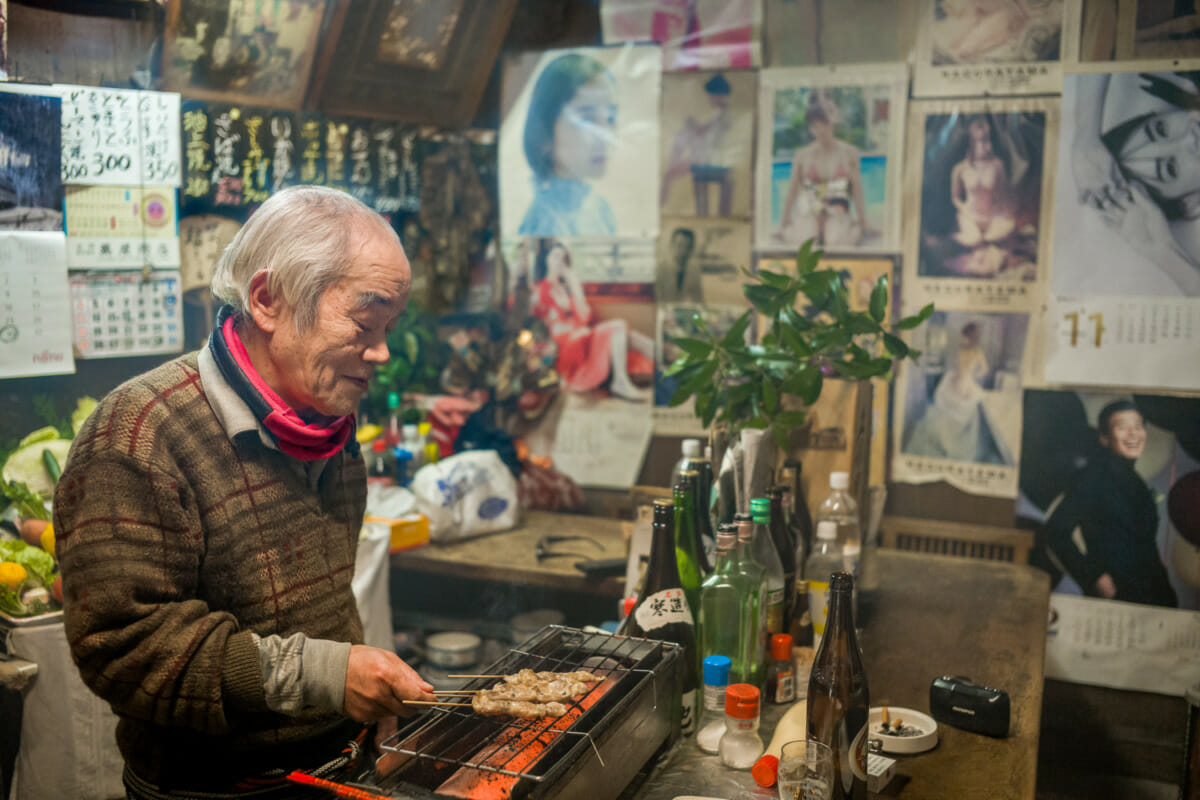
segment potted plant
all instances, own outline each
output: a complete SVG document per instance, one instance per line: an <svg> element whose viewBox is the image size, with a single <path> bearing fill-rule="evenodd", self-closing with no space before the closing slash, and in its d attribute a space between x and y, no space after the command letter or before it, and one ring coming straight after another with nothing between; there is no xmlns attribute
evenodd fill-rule
<svg viewBox="0 0 1200 800"><path fill-rule="evenodd" d="M672 339L683 353L664 373L678 382L669 404L675 407L694 397L696 413L706 428L716 424L733 438L743 429L766 429L781 449L787 449L790 432L804 425L807 412L784 400L789 395L799 398L805 407L815 404L827 376L861 380L889 375L896 359L916 358L921 354L908 346L896 332L916 328L934 312L932 304L886 328L884 324L889 300L887 276L881 276L873 288L867 311L852 311L841 275L835 270L817 268L822 254L810 240L799 248L794 275L762 270L745 273L750 280L742 289L751 306L724 334L713 330L699 313L694 319L699 335ZM759 344L746 344L746 335L756 313L761 316Z"/></svg>

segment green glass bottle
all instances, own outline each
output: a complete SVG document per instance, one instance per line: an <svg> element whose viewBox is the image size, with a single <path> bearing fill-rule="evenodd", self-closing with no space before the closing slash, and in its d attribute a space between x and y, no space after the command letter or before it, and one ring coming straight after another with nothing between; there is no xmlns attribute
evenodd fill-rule
<svg viewBox="0 0 1200 800"><path fill-rule="evenodd" d="M674 530L676 554L680 583L691 608L699 609L700 589L702 579L701 564L697 550L696 521L696 497L695 492L698 480L698 473L694 470L684 470L673 490L674 508Z"/></svg>
<svg viewBox="0 0 1200 800"><path fill-rule="evenodd" d="M700 622L701 660L713 655L728 656L733 663L732 670L743 671L744 649L741 644L741 638L745 624L741 610L742 598L746 584L745 578L736 571L735 549L737 544L736 529L733 525L723 525L717 537L716 561L714 570L704 581L701 587Z"/></svg>
<svg viewBox="0 0 1200 800"><path fill-rule="evenodd" d="M750 515L738 513L734 517L737 534L737 545L734 552L734 568L744 582L746 590L742 597L741 614L746 632L740 637L741 657L739 661L742 671L731 671L730 682L742 682L761 687L764 676L766 643L766 608L764 602L767 589L765 572L755 559L752 551L754 526Z"/></svg>

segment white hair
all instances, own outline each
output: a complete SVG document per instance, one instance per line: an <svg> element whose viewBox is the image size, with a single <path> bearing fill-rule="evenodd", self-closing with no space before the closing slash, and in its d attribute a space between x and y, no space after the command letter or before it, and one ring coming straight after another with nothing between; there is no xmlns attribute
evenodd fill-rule
<svg viewBox="0 0 1200 800"><path fill-rule="evenodd" d="M211 288L216 297L231 305L239 316L248 319L249 295L252 278L260 272L268 273L268 288L273 296L281 295L294 314L297 330L302 333L315 325L320 298L352 265L355 255L352 245L356 234L380 233L400 243L397 234L381 216L347 193L326 187L306 185L290 187L274 194L258 208L225 249L216 266Z"/></svg>

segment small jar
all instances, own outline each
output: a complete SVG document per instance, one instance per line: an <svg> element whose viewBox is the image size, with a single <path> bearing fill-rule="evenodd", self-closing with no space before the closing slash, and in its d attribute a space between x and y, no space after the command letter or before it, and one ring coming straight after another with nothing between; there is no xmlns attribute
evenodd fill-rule
<svg viewBox="0 0 1200 800"><path fill-rule="evenodd" d="M765 692L767 702L775 704L784 704L794 702L796 695L794 664L792 658L792 637L788 634L780 633L772 636L770 644L771 661L768 663Z"/></svg>
<svg viewBox="0 0 1200 800"><path fill-rule="evenodd" d="M696 739L698 747L704 752L715 754L719 752L719 744L725 733L726 725L724 709L726 700L726 694L732 663L729 657L722 655L710 655L703 660L703 705L701 719Z"/></svg>
<svg viewBox="0 0 1200 800"><path fill-rule="evenodd" d="M727 688L725 705L726 721L726 731L719 744L719 753L723 763L732 769L749 770L763 753L764 745L758 734L759 723L760 691L750 684L732 684Z"/></svg>

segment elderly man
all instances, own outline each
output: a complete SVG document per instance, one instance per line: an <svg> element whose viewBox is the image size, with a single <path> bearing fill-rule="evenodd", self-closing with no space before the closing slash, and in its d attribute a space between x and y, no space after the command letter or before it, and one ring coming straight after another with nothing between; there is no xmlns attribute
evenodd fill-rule
<svg viewBox="0 0 1200 800"><path fill-rule="evenodd" d="M388 359L386 337L406 304L411 272L398 238L382 218L345 193L306 185L277 193L255 213L220 257L212 291L225 302L208 346L132 379L105 398L79 433L55 496L54 511L64 583L66 633L83 679L119 716L117 739L126 762L125 781L130 798L238 796L252 790L254 797L292 797L278 770L317 768L337 758L368 722L406 713L405 699L432 700L431 687L393 653L365 646L351 582L365 502L365 468L354 437L354 413L375 367Z"/></svg>

